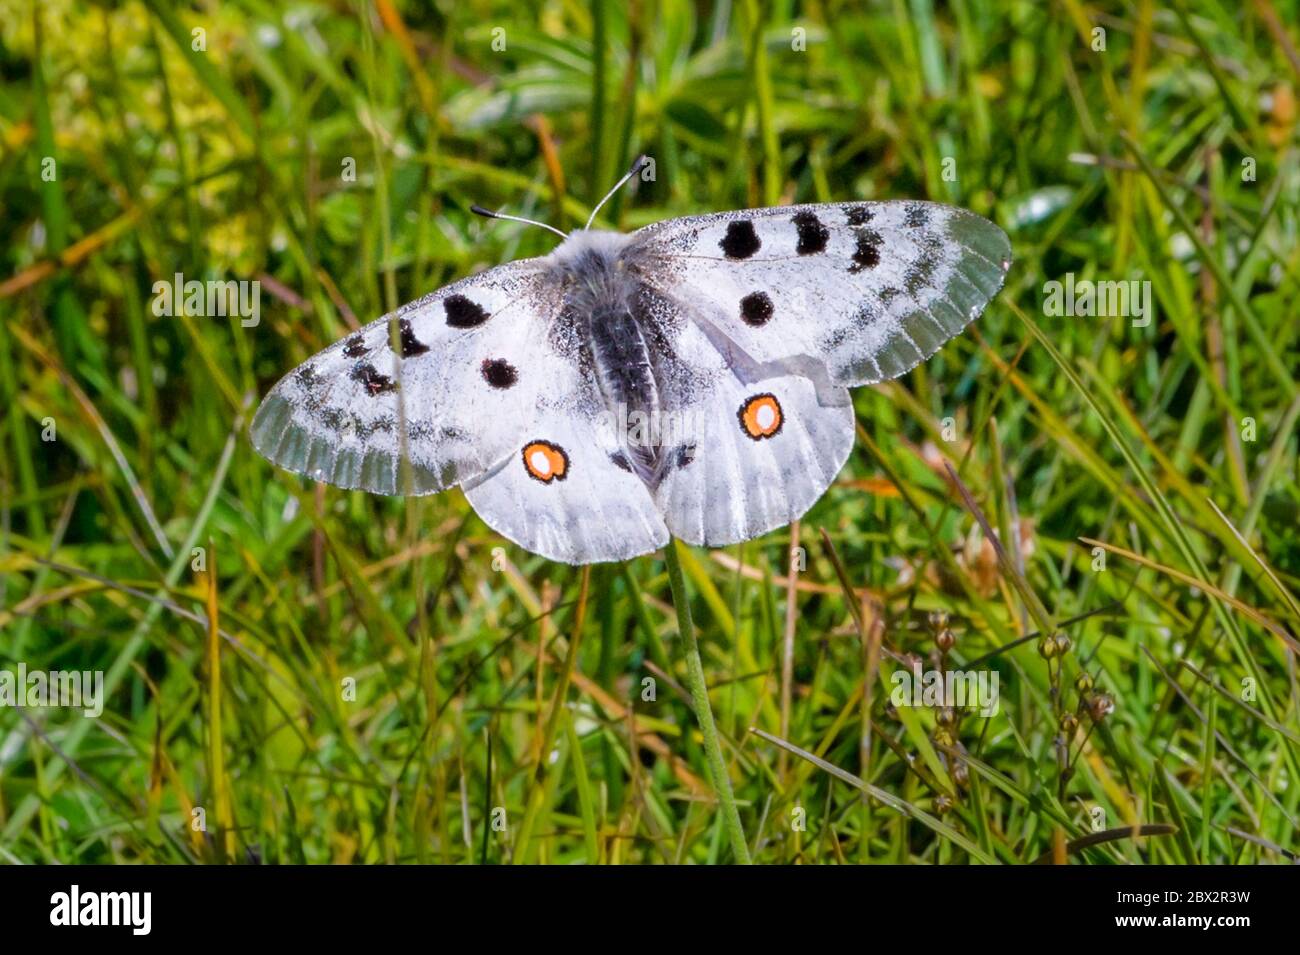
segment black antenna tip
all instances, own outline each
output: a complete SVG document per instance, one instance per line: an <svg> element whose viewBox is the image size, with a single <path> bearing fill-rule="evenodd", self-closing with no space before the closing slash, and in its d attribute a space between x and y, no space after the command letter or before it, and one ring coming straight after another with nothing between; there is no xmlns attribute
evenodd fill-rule
<svg viewBox="0 0 1300 955"><path fill-rule="evenodd" d="M476 204L472 204L470 207L470 211L474 214L488 218L494 219L498 218L497 214Z"/></svg>

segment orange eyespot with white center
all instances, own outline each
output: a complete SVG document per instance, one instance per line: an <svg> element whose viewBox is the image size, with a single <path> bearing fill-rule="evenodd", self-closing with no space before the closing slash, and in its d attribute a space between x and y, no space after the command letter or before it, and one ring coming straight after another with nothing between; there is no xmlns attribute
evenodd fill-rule
<svg viewBox="0 0 1300 955"><path fill-rule="evenodd" d="M524 466L530 476L540 482L548 484L555 480L564 480L567 474L569 462L567 454L560 446L544 440L534 440L523 447L522 454Z"/></svg>
<svg viewBox="0 0 1300 955"><path fill-rule="evenodd" d="M738 410L738 418L742 429L751 439L758 440L772 437L780 431L784 418L782 409L776 397L768 392L749 397Z"/></svg>

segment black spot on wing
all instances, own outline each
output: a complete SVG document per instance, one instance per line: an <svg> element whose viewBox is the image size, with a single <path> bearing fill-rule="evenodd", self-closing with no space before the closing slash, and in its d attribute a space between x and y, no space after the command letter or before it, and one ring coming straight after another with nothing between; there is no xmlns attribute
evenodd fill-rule
<svg viewBox="0 0 1300 955"><path fill-rule="evenodd" d="M748 220L737 220L729 223L726 234L718 243L726 257L736 259L746 259L755 254L761 248L761 242L755 230L752 222Z"/></svg>
<svg viewBox="0 0 1300 955"><path fill-rule="evenodd" d="M518 380L518 373L516 368L503 359L485 359L481 367L482 375L489 385L498 389L507 389L513 386Z"/></svg>
<svg viewBox="0 0 1300 955"><path fill-rule="evenodd" d="M873 268L880 263L880 248L883 242L881 235L874 230L866 228L855 229L856 244L852 258L854 265L850 266L850 272L857 273L866 268Z"/></svg>
<svg viewBox="0 0 1300 955"><path fill-rule="evenodd" d="M845 210L846 219L850 225L857 226L865 225L873 219L874 214L868 206L865 205L849 206Z"/></svg>
<svg viewBox="0 0 1300 955"><path fill-rule="evenodd" d="M824 251L829 237L829 231L812 211L805 210L798 213L792 217L792 222L796 226L798 239L796 249L797 253L801 255L815 254Z"/></svg>
<svg viewBox="0 0 1300 955"><path fill-rule="evenodd" d="M914 296L921 291L932 285L934 276L938 268L939 259L936 253L928 249L905 271L904 280L907 291Z"/></svg>
<svg viewBox="0 0 1300 955"><path fill-rule="evenodd" d="M397 387L391 378L378 372L372 364L358 361L353 367L349 376L354 380L360 382L371 396L376 396L380 394L395 391Z"/></svg>
<svg viewBox="0 0 1300 955"><path fill-rule="evenodd" d="M482 307L460 294L454 294L447 297L443 302L447 323L450 327L462 329L476 327L486 321L489 315Z"/></svg>
<svg viewBox="0 0 1300 955"><path fill-rule="evenodd" d="M860 328L868 328L878 323L885 316L883 309L869 300L863 302L853 317L854 324Z"/></svg>
<svg viewBox="0 0 1300 955"><path fill-rule="evenodd" d="M823 352L832 352L843 344L847 339L849 335L849 328L846 326L841 326L832 330L823 336L818 344Z"/></svg>
<svg viewBox="0 0 1300 955"><path fill-rule="evenodd" d="M925 226L929 220L929 211L926 206L918 203L908 205L904 214L904 221L907 226L914 228L920 228Z"/></svg>
<svg viewBox="0 0 1300 955"><path fill-rule="evenodd" d="M772 316L774 311L774 305L769 295L762 291L757 291L744 296L740 301L740 311L742 319L745 323L753 327L763 326Z"/></svg>
<svg viewBox="0 0 1300 955"><path fill-rule="evenodd" d="M409 319L400 319L399 324L401 354L403 358L409 358L429 351L429 347L416 338Z"/></svg>
<svg viewBox="0 0 1300 955"><path fill-rule="evenodd" d="M391 434L395 429L394 419L387 417L382 417L367 423L362 421L359 416L353 416L351 423L351 429L359 439L367 439L377 432ZM409 435L412 439L417 437L413 432Z"/></svg>
<svg viewBox="0 0 1300 955"><path fill-rule="evenodd" d="M611 462L620 469L632 474L633 469L631 464L624 452L618 451L609 455Z"/></svg>
<svg viewBox="0 0 1300 955"><path fill-rule="evenodd" d="M360 357L366 353L367 349L360 334L356 334L347 339L342 350L344 355L349 358L356 358Z"/></svg>

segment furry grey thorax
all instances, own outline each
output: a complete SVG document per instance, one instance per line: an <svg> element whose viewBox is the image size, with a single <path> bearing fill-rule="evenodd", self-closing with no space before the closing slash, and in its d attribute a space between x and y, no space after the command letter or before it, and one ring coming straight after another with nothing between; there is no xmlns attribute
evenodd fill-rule
<svg viewBox="0 0 1300 955"><path fill-rule="evenodd" d="M659 411L659 389L644 309L640 307L643 286L635 263L626 253L631 237L620 233L583 230L572 234L545 260L558 285L564 289L566 309L586 323L587 339L599 386L608 408L624 422L651 421ZM654 443L628 442L629 465L644 477L653 479L660 469L661 449Z"/></svg>

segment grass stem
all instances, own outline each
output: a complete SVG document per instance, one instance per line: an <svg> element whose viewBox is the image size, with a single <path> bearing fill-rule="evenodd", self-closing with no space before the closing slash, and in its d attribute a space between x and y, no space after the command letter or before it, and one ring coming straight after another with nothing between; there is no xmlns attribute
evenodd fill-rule
<svg viewBox="0 0 1300 955"><path fill-rule="evenodd" d="M687 680L696 716L703 738L715 791L722 805L727 832L737 864L749 865L751 860L728 772L723 757L709 698L698 641L695 631L675 539L670 539L665 549L669 582L675 608L687 666Z"/></svg>

